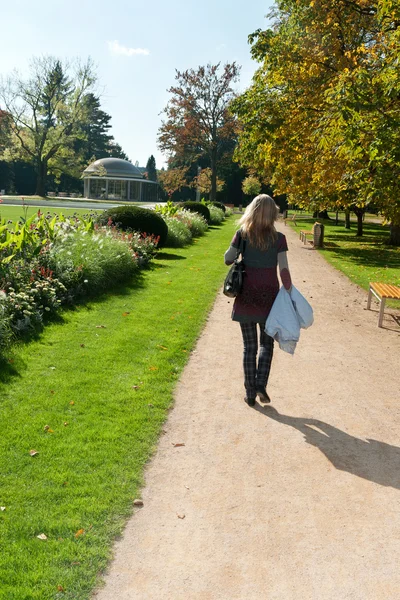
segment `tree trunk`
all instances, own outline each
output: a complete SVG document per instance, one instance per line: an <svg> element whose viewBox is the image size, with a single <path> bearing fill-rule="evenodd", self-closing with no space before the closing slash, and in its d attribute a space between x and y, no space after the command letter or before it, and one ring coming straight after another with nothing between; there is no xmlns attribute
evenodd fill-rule
<svg viewBox="0 0 400 600"><path fill-rule="evenodd" d="M44 198L45 194L45 190L47 177L47 161L39 160L37 168L37 176L36 189L35 194Z"/></svg>
<svg viewBox="0 0 400 600"><path fill-rule="evenodd" d="M345 227L346 229L350 229L350 209L346 208L345 211Z"/></svg>
<svg viewBox="0 0 400 600"><path fill-rule="evenodd" d="M396 246L400 246L400 223L398 224L391 224L390 227L390 235L388 243L391 245Z"/></svg>
<svg viewBox="0 0 400 600"><path fill-rule="evenodd" d="M357 217L357 236L362 238L363 234L363 217L365 212L365 208L357 207L356 206L353 210Z"/></svg>
<svg viewBox="0 0 400 600"><path fill-rule="evenodd" d="M326 209L321 211L315 211L313 214L313 218L327 219L331 219L330 218Z"/></svg>
<svg viewBox="0 0 400 600"><path fill-rule="evenodd" d="M211 159L210 163L211 171L211 182L210 201L212 202L216 201L217 183L217 153L215 149L212 149L211 154Z"/></svg>

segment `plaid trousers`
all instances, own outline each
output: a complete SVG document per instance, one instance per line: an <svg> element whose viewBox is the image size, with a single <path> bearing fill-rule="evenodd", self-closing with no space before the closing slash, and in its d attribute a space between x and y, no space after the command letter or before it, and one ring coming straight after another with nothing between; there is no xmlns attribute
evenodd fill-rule
<svg viewBox="0 0 400 600"><path fill-rule="evenodd" d="M240 323L243 338L244 348L243 358L244 378L244 386L246 390L246 398L255 398L257 389L265 389L268 381L273 355L274 339L265 333L265 323L259 323L260 333L260 349L258 353L257 323L253 322L247 323ZM258 362L257 359L257 352L258 354Z"/></svg>

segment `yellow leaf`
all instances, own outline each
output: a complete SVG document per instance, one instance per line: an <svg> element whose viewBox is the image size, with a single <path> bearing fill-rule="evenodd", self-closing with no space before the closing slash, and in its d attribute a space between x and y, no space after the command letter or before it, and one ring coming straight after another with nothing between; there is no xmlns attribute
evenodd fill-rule
<svg viewBox="0 0 400 600"><path fill-rule="evenodd" d="M79 529L75 534L75 538L78 538L85 533L85 530L83 529Z"/></svg>

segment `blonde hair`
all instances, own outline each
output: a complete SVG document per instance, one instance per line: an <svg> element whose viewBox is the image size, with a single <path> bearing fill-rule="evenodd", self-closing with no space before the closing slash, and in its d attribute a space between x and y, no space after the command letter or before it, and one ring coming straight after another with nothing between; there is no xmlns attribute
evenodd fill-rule
<svg viewBox="0 0 400 600"><path fill-rule="evenodd" d="M250 244L264 251L274 244L277 239L277 233L274 224L278 217L279 213L279 208L271 197L265 194L260 194L254 198L252 202L247 207L244 214L239 221L243 238L248 240Z"/></svg>

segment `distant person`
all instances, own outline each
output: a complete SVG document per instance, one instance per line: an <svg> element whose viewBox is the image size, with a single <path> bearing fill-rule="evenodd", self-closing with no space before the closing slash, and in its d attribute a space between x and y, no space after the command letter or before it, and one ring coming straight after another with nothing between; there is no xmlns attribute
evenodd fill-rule
<svg viewBox="0 0 400 600"><path fill-rule="evenodd" d="M225 255L225 264L231 265L241 249L245 267L245 271L242 291L235 299L232 312L232 320L240 322L244 346L243 358L245 399L249 406L254 406L256 395L264 404L271 401L266 389L273 355L274 339L265 333L265 323L279 290L277 268L279 264L280 276L284 287L290 292L292 284L287 261L287 244L285 235L276 231L274 224L279 214L279 208L270 196L262 194L254 198L239 221L241 228L235 233L230 246ZM257 325L260 331L259 351Z"/></svg>

